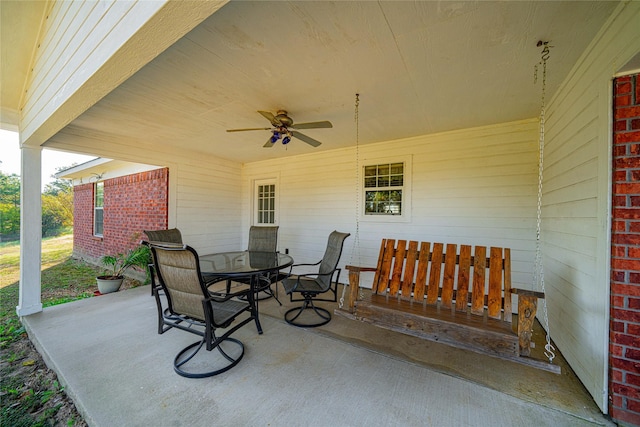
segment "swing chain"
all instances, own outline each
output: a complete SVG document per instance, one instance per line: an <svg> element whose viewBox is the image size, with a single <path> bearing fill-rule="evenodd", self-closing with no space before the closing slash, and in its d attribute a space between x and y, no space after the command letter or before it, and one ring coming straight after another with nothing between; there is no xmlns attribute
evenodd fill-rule
<svg viewBox="0 0 640 427"><path fill-rule="evenodd" d="M536 239L536 253L533 278L535 287L539 284L539 287L546 296L544 280L544 271L542 259L541 240L542 199L543 189L543 178L545 134L545 113L546 69L547 61L550 57L549 42L538 41L538 46L544 46L541 54L542 76L542 87L539 138L539 158L538 181L537 208ZM543 318L546 330L546 342L544 354L551 364L556 356L554 352L555 348L551 343L546 299L543 303ZM534 80L537 81L538 65L535 65Z"/></svg>
<svg viewBox="0 0 640 427"><path fill-rule="evenodd" d="M350 262L353 266L354 255L356 251L358 251L357 255L358 261L357 265L360 265L359 240L359 218L360 210L359 212L360 198L360 177L359 154L359 93L355 93L355 100L354 119L356 126L356 175L355 179L356 193L355 203L356 221L356 225L353 248L351 253ZM344 305L346 286L343 286L342 293L338 305L341 310ZM363 296L360 290L360 298L362 299Z"/></svg>

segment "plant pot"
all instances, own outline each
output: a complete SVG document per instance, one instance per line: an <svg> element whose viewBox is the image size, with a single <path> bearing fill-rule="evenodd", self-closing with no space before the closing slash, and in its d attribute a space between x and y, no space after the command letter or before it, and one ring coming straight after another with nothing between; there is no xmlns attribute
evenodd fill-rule
<svg viewBox="0 0 640 427"><path fill-rule="evenodd" d="M98 288L101 294L111 293L118 291L124 280L124 277L118 277L114 278L111 276L99 276L96 278L97 282Z"/></svg>

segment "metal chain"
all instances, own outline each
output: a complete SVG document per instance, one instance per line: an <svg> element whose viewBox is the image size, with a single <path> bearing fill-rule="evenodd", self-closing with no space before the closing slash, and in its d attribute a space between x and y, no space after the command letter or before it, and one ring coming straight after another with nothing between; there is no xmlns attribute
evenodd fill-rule
<svg viewBox="0 0 640 427"><path fill-rule="evenodd" d="M355 97L354 119L356 126L356 169L355 188L356 186L355 212L356 226L354 238L354 243L350 258L350 264L354 266L354 256L357 251L357 261L356 265L360 265L359 223L360 209L360 172L359 149L359 94L356 92ZM343 307L346 288L346 286L343 286L342 294L338 304L340 309ZM360 294L360 298L362 298L362 294Z"/></svg>
<svg viewBox="0 0 640 427"><path fill-rule="evenodd" d="M546 296L544 278L544 271L542 259L541 238L542 206L543 182L544 155L545 135L545 112L546 78L546 69L547 61L550 57L550 52L548 42L539 42L538 46L544 45L541 56L542 72L542 87L539 138L539 157L538 180L537 211L536 240L536 253L533 278L534 286L538 286ZM546 297L543 301L543 318L546 330L546 342L544 354L549 360L551 364L555 356L555 347L551 344ZM536 64L534 79L537 80L537 66Z"/></svg>

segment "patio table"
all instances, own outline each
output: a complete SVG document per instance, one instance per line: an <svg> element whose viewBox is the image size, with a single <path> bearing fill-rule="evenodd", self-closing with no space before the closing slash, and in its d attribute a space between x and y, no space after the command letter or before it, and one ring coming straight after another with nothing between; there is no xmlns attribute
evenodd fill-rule
<svg viewBox="0 0 640 427"><path fill-rule="evenodd" d="M253 296L258 291L260 291L259 276L274 271L283 269L292 265L294 261L290 255L277 252L236 251L232 252L225 252L203 255L199 257L202 276L208 279L210 278L229 279L246 278L250 279L250 285ZM255 320L259 335L262 334L262 330L257 312ZM256 301L256 312L257 310L257 299Z"/></svg>

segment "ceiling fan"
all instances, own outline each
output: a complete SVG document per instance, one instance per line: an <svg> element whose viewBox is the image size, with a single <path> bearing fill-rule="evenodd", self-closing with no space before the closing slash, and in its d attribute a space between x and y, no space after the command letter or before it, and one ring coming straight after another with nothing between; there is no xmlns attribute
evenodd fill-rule
<svg viewBox="0 0 640 427"><path fill-rule="evenodd" d="M278 110L276 115L266 111L257 111L271 123L272 127L260 128L230 129L226 132L252 131L255 130L270 130L272 134L263 147L268 148L272 147L281 138L284 145L290 143L292 136L305 142L314 147L321 145L321 142L297 131L301 129L332 128L332 123L328 121L323 121L294 124L293 120L288 115L287 111L283 110Z"/></svg>

